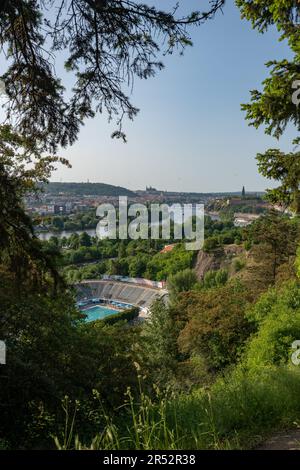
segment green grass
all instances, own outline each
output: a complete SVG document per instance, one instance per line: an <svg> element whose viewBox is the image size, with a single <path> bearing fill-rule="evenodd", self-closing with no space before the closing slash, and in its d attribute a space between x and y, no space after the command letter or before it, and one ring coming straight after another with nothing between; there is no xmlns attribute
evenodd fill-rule
<svg viewBox="0 0 300 470"><path fill-rule="evenodd" d="M181 449L246 449L254 446L277 429L293 426L300 418L300 370L283 368L265 368L250 372L243 371L240 367L226 378L218 380L209 390L199 389L189 394L182 394L176 397L169 394L162 395L158 390L156 398L152 400L141 391L139 401L135 401L129 391L121 415L114 421L104 413L107 425L90 442L84 443L84 436L74 436L67 431L67 435L60 440L56 438L56 446L60 448L121 450L128 449L142 450ZM68 417L68 422L73 423L72 418Z"/></svg>

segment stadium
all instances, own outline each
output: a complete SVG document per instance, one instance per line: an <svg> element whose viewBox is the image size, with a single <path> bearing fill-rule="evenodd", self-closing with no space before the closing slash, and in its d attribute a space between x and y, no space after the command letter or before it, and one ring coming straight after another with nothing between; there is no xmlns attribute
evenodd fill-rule
<svg viewBox="0 0 300 470"><path fill-rule="evenodd" d="M95 321L116 314L116 313L138 307L139 311L138 319L143 320L149 317L151 306L155 300L162 299L167 300L168 293L165 287L164 283L152 281L144 279L132 278L117 276L105 276L100 280L85 280L76 285L77 293L77 306L86 316L88 321Z"/></svg>

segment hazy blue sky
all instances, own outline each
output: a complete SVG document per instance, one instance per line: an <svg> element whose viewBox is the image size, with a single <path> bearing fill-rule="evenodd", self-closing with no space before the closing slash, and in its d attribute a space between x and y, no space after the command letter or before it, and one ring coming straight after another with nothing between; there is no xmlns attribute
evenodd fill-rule
<svg viewBox="0 0 300 470"><path fill-rule="evenodd" d="M174 55L165 59L166 68L153 79L136 82L131 100L141 110L134 122L125 121L124 126L128 139L127 144L111 139L110 135L116 126L107 123L105 116L99 116L87 122L74 146L61 152L72 164L72 169L60 168L53 176L52 180L102 182L124 186L133 189L143 189L147 184L161 189L205 192L214 191L240 190L244 184L248 190L263 190L270 184L257 174L255 154L271 147L280 147L284 150L292 150L291 141L295 134L289 131L280 142L265 135L263 129L257 130L248 126L240 109L240 103L249 101L249 89L261 88L261 82L267 75L265 64L268 60L288 57L288 48L277 41L278 35L275 30L263 35L251 29L249 22L241 21L239 11L232 0L228 0L223 13L219 13L216 18L191 32L194 47L187 49L184 56ZM188 0L187 4L192 10L204 4L199 0ZM175 4L175 0L158 1L161 7Z"/></svg>

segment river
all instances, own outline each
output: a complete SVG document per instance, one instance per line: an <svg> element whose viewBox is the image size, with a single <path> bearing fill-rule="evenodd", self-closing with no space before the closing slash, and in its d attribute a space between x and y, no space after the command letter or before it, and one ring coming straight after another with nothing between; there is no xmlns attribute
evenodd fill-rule
<svg viewBox="0 0 300 470"><path fill-rule="evenodd" d="M38 238L44 241L48 241L52 236L56 237L60 239L65 237L68 238L73 234L76 233L79 235L85 232L91 236L95 237L96 235L96 229L86 229L84 230L74 230L70 231L52 232L38 232L35 234L39 237Z"/></svg>
<svg viewBox="0 0 300 470"><path fill-rule="evenodd" d="M76 234L80 235L85 232L91 236L94 237L96 236L96 229L87 229L83 230L73 230L69 231L53 232L37 232L37 234L38 238L42 240L47 241L53 236L58 238L60 239L66 237L64 238L69 238L72 234L76 233ZM212 219L213 220L220 220L220 218L218 214L214 213L210 213L206 215L209 215Z"/></svg>

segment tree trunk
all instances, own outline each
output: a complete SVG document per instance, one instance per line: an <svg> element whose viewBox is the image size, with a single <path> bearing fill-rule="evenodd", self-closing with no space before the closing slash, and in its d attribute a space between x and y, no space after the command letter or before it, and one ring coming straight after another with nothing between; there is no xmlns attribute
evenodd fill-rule
<svg viewBox="0 0 300 470"><path fill-rule="evenodd" d="M293 209L296 215L300 216L300 191L298 187L294 189L294 196Z"/></svg>

